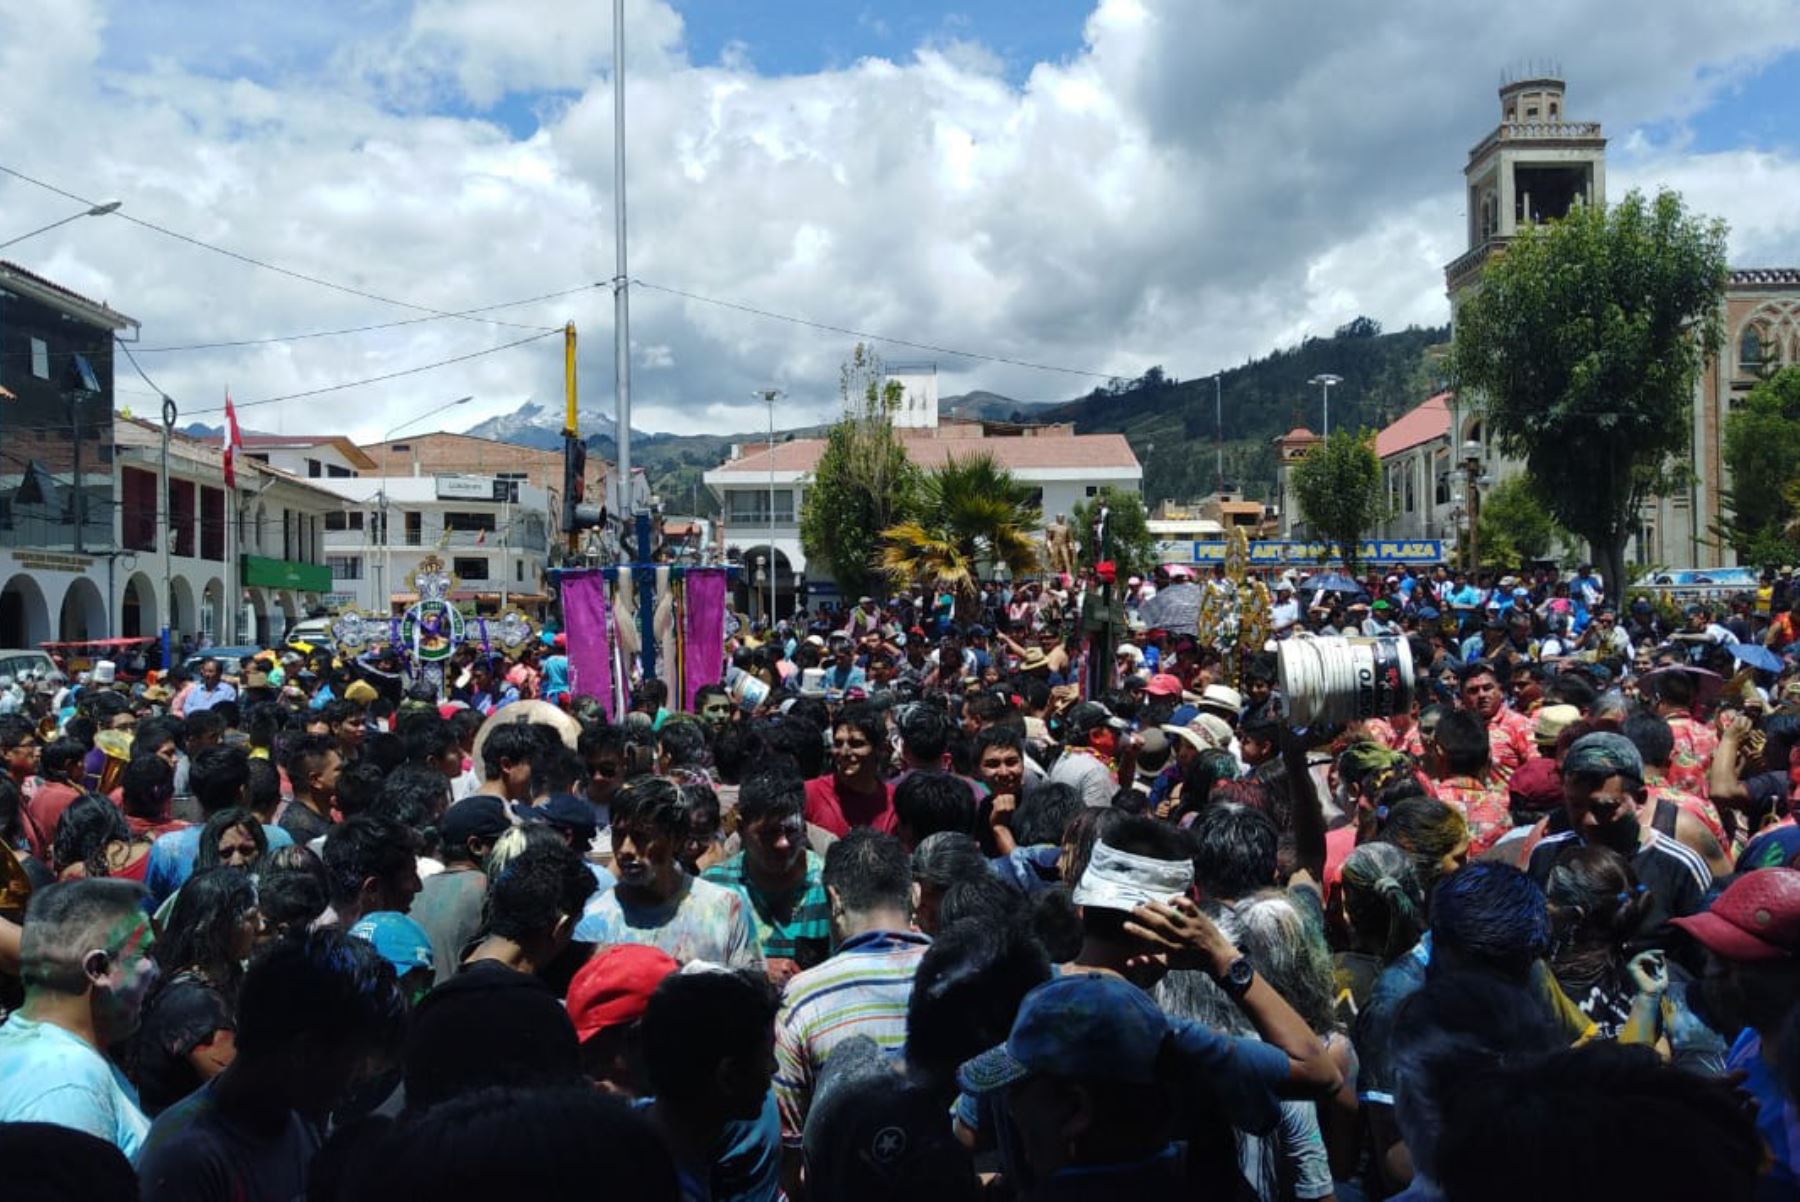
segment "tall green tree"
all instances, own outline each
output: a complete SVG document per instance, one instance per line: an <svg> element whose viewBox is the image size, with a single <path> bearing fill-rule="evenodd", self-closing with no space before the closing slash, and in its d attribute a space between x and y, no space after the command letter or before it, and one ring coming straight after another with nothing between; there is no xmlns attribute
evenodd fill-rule
<svg viewBox="0 0 1800 1202"><path fill-rule="evenodd" d="M1651 202L1635 191L1611 208L1576 207L1565 219L1524 229L1484 272L1477 289L1458 310L1453 358L1458 385L1484 407L1504 453L1523 459L1559 522L1587 541L1614 589L1624 580L1624 549L1642 503L1657 492L1672 462L1687 448L1691 399L1697 374L1722 343L1721 300L1727 273L1725 225L1688 213L1679 195L1663 190Z"/></svg>
<svg viewBox="0 0 1800 1202"><path fill-rule="evenodd" d="M1541 559L1555 552L1564 533L1539 494L1535 483L1528 475L1520 474L1503 480L1481 496L1478 528L1480 553L1485 563L1503 566L1518 566L1528 561Z"/></svg>
<svg viewBox="0 0 1800 1202"><path fill-rule="evenodd" d="M1038 571L1039 557L1036 531L1041 518L1026 489L988 453L952 458L919 479L913 516L891 526L882 533L881 567L898 586L954 591L959 597L959 608L966 608L978 595L982 565L1005 565L1016 578Z"/></svg>
<svg viewBox="0 0 1800 1202"><path fill-rule="evenodd" d="M1729 517L1715 533L1730 541L1744 563L1765 564L1792 562L1800 552L1786 532L1797 516L1789 495L1800 476L1800 367L1787 367L1760 381L1725 421L1723 455L1733 483L1721 496Z"/></svg>
<svg viewBox="0 0 1800 1202"><path fill-rule="evenodd" d="M1302 516L1314 537L1336 544L1347 571L1356 573L1361 541L1387 514L1387 497L1382 486L1380 461L1375 452L1375 432L1367 430L1352 432L1340 429L1310 450L1291 470L1290 485Z"/></svg>
<svg viewBox="0 0 1800 1202"><path fill-rule="evenodd" d="M918 476L893 428L892 416L904 399L901 383L886 378L885 366L874 350L858 343L840 370L840 389L845 415L828 431L825 450L806 485L800 516L800 538L809 562L829 572L843 594L853 597L866 590L877 577L882 532L908 516Z"/></svg>
<svg viewBox="0 0 1800 1202"><path fill-rule="evenodd" d="M1102 486L1094 498L1075 504L1071 516L1072 527L1079 542L1079 563L1085 569L1091 569L1101 558L1099 548L1090 534L1095 510L1103 502L1108 509L1107 532L1112 559L1121 578L1134 574L1148 576L1161 561L1154 538L1147 526L1147 513L1141 496L1136 490L1120 490L1110 486Z"/></svg>

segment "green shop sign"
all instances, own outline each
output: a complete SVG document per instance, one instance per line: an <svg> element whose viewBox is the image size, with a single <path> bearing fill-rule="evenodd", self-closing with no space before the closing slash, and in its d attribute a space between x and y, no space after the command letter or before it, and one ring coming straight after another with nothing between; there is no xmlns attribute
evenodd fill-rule
<svg viewBox="0 0 1800 1202"><path fill-rule="evenodd" d="M251 586L321 593L331 592L333 583L330 569L324 565L245 555L241 559L241 584Z"/></svg>

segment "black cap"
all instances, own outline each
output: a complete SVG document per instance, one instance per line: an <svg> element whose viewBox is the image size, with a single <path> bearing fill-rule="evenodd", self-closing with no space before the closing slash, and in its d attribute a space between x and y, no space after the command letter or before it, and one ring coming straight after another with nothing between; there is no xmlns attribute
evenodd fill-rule
<svg viewBox="0 0 1800 1202"><path fill-rule="evenodd" d="M493 838L505 832L511 825L504 804L498 797L478 793L456 802L448 808L439 824L439 832L444 843L453 846L463 846L469 838Z"/></svg>
<svg viewBox="0 0 1800 1202"><path fill-rule="evenodd" d="M598 821L593 806L583 798L571 793L554 793L547 798L544 804L530 809L528 816L547 823L560 830L585 834L590 840L598 830Z"/></svg>

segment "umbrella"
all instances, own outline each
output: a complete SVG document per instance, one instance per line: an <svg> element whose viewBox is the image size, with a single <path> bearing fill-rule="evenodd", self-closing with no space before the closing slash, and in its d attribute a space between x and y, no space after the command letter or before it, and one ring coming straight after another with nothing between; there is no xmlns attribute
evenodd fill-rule
<svg viewBox="0 0 1800 1202"><path fill-rule="evenodd" d="M1331 592L1354 594L1366 591L1363 585L1341 573L1319 573L1305 580L1300 587L1303 591L1313 592L1321 590Z"/></svg>
<svg viewBox="0 0 1800 1202"><path fill-rule="evenodd" d="M1141 604L1138 610L1138 617L1145 627L1169 630L1193 631L1197 629L1203 588L1197 584L1185 582L1169 585Z"/></svg>
<svg viewBox="0 0 1800 1202"><path fill-rule="evenodd" d="M1754 644L1735 643L1728 646L1728 650L1734 659L1752 668L1765 671L1779 673L1785 666L1785 662L1781 656L1769 648Z"/></svg>
<svg viewBox="0 0 1800 1202"><path fill-rule="evenodd" d="M1670 665L1651 670L1638 678L1640 689L1652 685L1667 673L1685 673L1694 678L1696 688L1695 707L1700 710L1710 706L1718 697L1723 690L1726 682L1718 673L1702 668L1679 665Z"/></svg>

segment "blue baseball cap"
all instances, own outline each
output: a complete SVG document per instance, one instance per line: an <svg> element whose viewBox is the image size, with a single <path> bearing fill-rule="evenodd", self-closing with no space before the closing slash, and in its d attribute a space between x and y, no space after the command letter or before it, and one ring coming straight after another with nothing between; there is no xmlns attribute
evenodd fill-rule
<svg viewBox="0 0 1800 1202"><path fill-rule="evenodd" d="M1144 991L1116 976L1101 974L1066 974L1041 985L1026 995L1006 1042L963 1064L957 1073L960 1087L971 1094L992 1092L1037 1074L1148 1085L1157 1081L1157 1067L1170 1027L1165 1015Z"/></svg>
<svg viewBox="0 0 1800 1202"><path fill-rule="evenodd" d="M393 966L397 976L403 977L409 972L417 969L434 970L435 960L429 936L422 926L408 915L390 910L367 914L349 929L349 934L372 944L379 955Z"/></svg>

